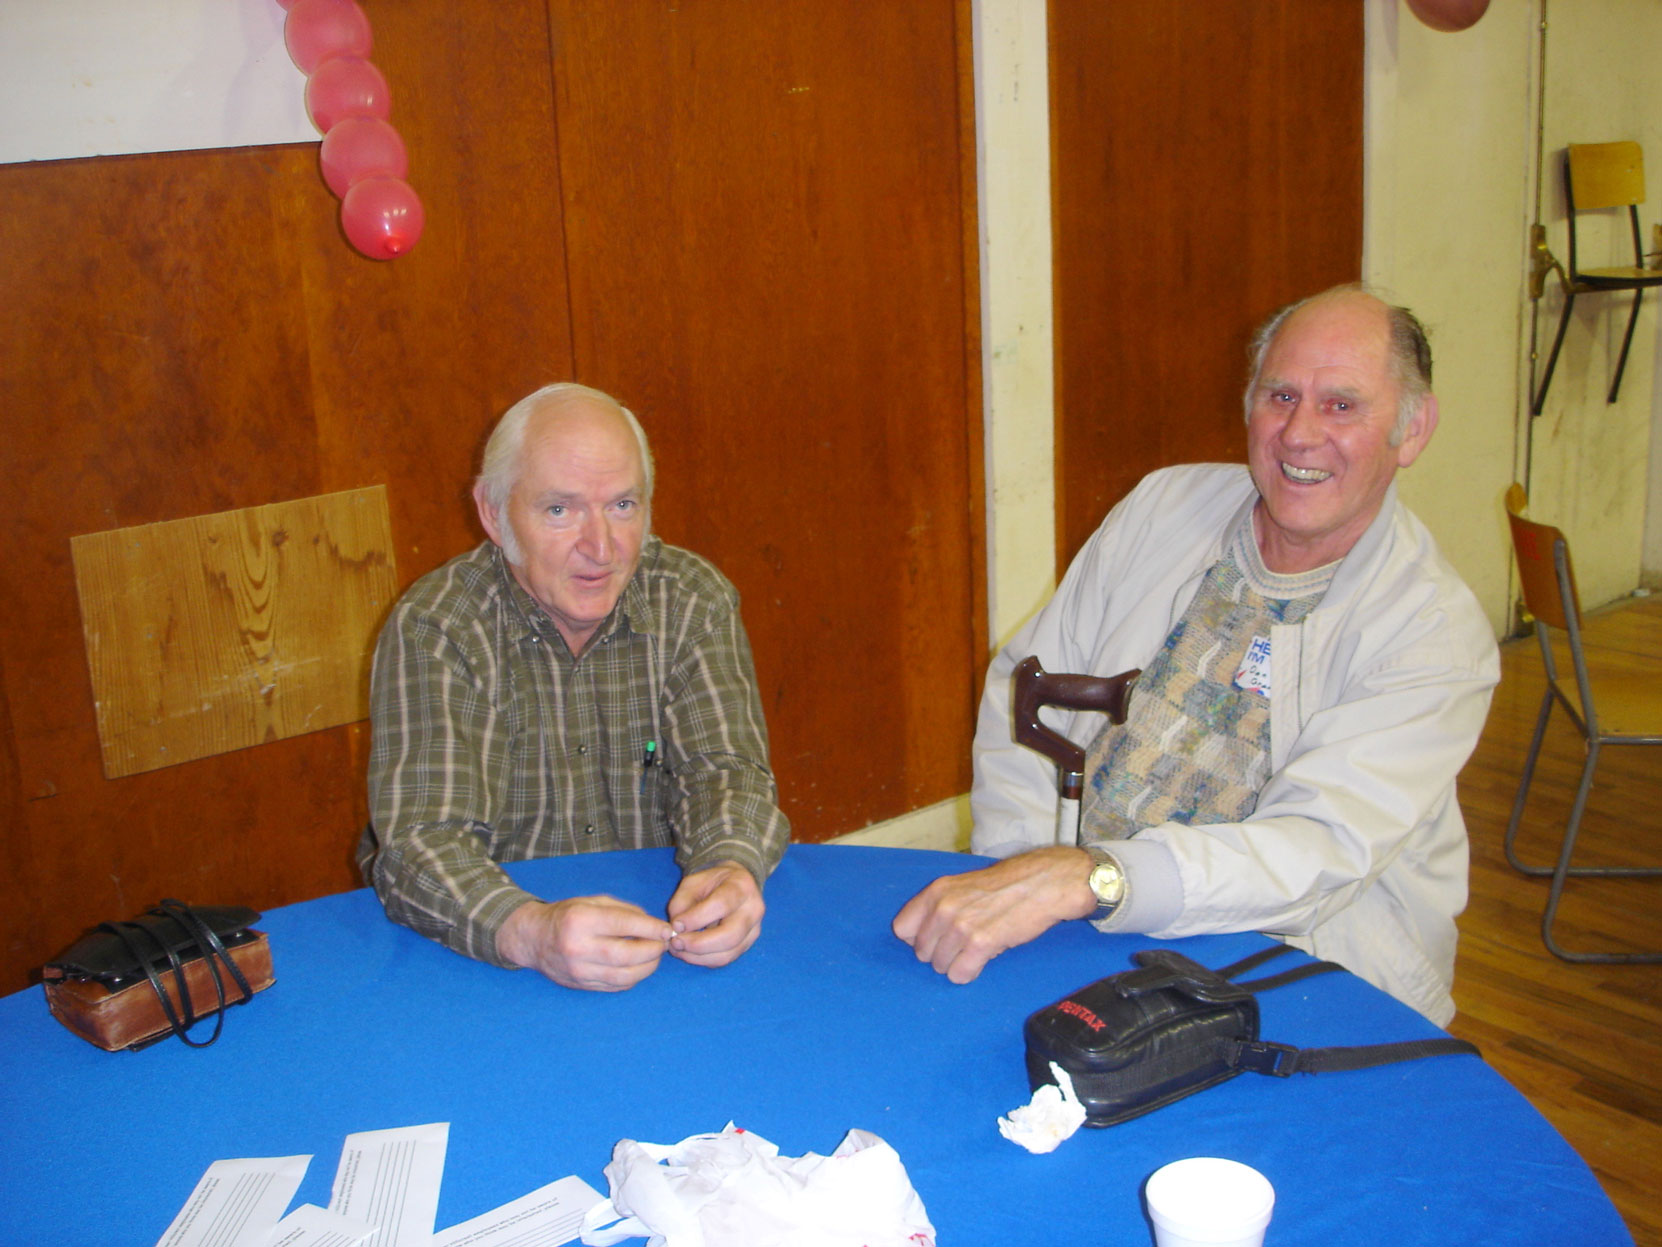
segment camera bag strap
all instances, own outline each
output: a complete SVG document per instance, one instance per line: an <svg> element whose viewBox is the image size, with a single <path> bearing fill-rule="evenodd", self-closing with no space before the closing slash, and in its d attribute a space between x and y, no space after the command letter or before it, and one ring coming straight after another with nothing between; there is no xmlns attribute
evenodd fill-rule
<svg viewBox="0 0 1662 1247"><path fill-rule="evenodd" d="M1225 1056L1233 1068L1278 1077L1288 1077L1294 1074L1355 1070L1438 1055L1462 1054L1481 1055L1475 1044L1454 1037L1343 1047L1302 1048L1255 1039L1232 1039L1233 1051ZM1336 962L1318 961L1236 984L1239 988L1254 994L1309 977L1342 969ZM1246 957L1216 972L1218 976L1231 981L1289 950L1289 945L1279 944Z"/></svg>

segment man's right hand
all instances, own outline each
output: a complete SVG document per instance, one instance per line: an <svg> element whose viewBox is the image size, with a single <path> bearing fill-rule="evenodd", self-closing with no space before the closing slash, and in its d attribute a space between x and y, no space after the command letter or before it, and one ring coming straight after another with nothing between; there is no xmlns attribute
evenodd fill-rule
<svg viewBox="0 0 1662 1247"><path fill-rule="evenodd" d="M936 879L903 907L891 924L895 935L913 947L917 956L955 983L969 983L979 975L986 963L1008 949L1031 941L1060 921L1084 917L1095 911L1095 899L1088 882L1093 860L1083 850L1072 846L1045 846L1001 860L988 867Z"/></svg>
<svg viewBox="0 0 1662 1247"><path fill-rule="evenodd" d="M604 895L568 899L551 903L532 901L514 910L497 934L497 952L510 963L535 969L563 986L587 990L624 991L654 972L674 933L669 924L632 904Z"/></svg>

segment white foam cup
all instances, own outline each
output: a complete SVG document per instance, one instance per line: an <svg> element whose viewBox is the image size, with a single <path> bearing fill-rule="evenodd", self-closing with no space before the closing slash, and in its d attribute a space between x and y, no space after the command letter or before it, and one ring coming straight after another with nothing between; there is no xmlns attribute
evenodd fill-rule
<svg viewBox="0 0 1662 1247"><path fill-rule="evenodd" d="M1145 1196L1158 1247L1260 1247L1273 1210L1275 1190L1260 1172L1242 1163L1222 1158L1198 1157L1173 1162L1156 1171L1146 1182Z"/></svg>

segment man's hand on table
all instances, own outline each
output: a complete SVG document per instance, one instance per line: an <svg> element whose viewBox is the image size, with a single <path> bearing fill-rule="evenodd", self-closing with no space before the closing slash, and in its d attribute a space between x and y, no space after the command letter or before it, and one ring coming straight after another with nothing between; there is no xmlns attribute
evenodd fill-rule
<svg viewBox="0 0 1662 1247"><path fill-rule="evenodd" d="M654 972L674 933L670 924L629 903L603 894L551 902L529 901L511 914L496 936L498 952L511 963L535 969L563 986L598 991L624 991Z"/></svg>
<svg viewBox="0 0 1662 1247"><path fill-rule="evenodd" d="M715 967L728 964L745 952L758 938L765 907L760 888L749 871L735 863L721 863L685 876L668 903L667 911L675 933L668 946L671 954L690 964Z"/></svg>
<svg viewBox="0 0 1662 1247"><path fill-rule="evenodd" d="M1093 914L1097 903L1088 883L1093 863L1088 854L1076 847L1052 846L1016 855L983 869L938 878L904 906L891 924L895 935L913 947L918 957L957 984L974 980L989 961L1007 949L1031 941L1058 922Z"/></svg>

